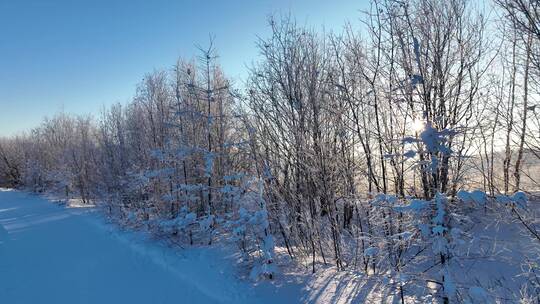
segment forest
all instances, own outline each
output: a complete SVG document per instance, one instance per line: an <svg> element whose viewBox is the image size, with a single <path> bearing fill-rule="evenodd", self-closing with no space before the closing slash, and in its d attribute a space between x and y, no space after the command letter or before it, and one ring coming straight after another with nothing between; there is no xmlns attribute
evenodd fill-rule
<svg viewBox="0 0 540 304"><path fill-rule="evenodd" d="M355 273L373 284L362 286L391 297L395 303L433 302L448 303L540 303L540 107L540 0L469 1L465 0L371 0L369 11L359 12L360 26L345 22L341 32L326 32L299 24L292 15L277 15L267 18L271 34L255 41L260 56L249 67L247 81L240 83L229 77L219 64L218 46L212 39L198 47L194 58L179 58L171 69L150 71L136 87L132 101L103 109L99 116L60 113L43 120L39 126L15 136L0 138L0 186L56 195L58 200L96 206L112 221L128 229L144 230L181 247L234 244L252 281L280 280L289 265L306 273ZM511 235L504 243L500 235Z"/></svg>

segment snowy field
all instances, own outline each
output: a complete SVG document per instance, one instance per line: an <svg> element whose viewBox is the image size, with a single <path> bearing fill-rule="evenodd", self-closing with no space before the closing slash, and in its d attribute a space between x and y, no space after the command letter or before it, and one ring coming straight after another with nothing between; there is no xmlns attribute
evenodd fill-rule
<svg viewBox="0 0 540 304"><path fill-rule="evenodd" d="M1 190L0 195L0 303L18 304L27 303L49 303L53 304L76 303L288 303L301 301L299 289L290 286L286 288L265 283L257 285L237 279L234 255L223 254L226 248L194 248L182 250L169 248L155 240L151 240L141 233L124 232L104 222L101 216L91 208L66 208L58 206L38 196L19 191Z"/></svg>

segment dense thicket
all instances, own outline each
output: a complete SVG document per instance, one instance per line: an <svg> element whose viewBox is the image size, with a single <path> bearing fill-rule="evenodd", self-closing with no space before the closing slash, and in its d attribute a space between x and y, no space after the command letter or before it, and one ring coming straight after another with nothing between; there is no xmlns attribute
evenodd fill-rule
<svg viewBox="0 0 540 304"><path fill-rule="evenodd" d="M200 56L191 61L179 60L173 70L149 73L139 85L132 102L107 108L99 118L58 114L27 134L0 140L0 185L54 192L89 203L99 204L116 218L130 225L144 225L156 233L192 243L210 243L218 231L230 233L247 257L261 257L260 273L272 276L274 241L296 260L316 269L316 264L333 264L339 269L357 269L366 273L390 275L402 298L407 289L426 281L437 283L439 295L446 302L457 296L449 266L466 234L459 232L470 226L465 218L473 212L463 204L479 202L502 213L494 202L501 202L534 241L540 242L536 220L517 207L526 201L520 190L530 191L539 186L540 124L537 110L539 82L540 8L536 0L497 0L493 10L476 8L476 3L463 0L412 0L404 1L374 0L359 29L348 24L340 34L322 34L297 24L289 17L268 20L273 34L256 42L261 54L245 85L234 88L217 64L213 46L200 51ZM430 258L440 270L418 272L418 265L427 265ZM539 285L530 283L528 292L538 292ZM472 194L461 190L482 189Z"/></svg>

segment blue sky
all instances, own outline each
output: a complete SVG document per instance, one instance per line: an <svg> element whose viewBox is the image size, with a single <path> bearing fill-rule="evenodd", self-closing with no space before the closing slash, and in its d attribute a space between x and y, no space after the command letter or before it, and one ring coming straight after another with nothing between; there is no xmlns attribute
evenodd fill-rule
<svg viewBox="0 0 540 304"><path fill-rule="evenodd" d="M346 19L356 24L361 15L360 11L368 6L368 0L358 1L299 0L187 1L151 1L133 0L129 1L99 0L86 1L76 0L0 0L0 136L12 135L36 126L43 117L59 112L97 115L103 107L116 102L127 102L134 94L136 85L145 74L155 69L170 68L179 56L192 57L196 52L195 44L206 45L210 33L215 36L221 64L228 75L236 79L244 78L246 71L245 66L257 58L255 43L257 35L264 37L268 35L267 16L271 14L290 13L296 17L298 23L327 29L340 30Z"/></svg>

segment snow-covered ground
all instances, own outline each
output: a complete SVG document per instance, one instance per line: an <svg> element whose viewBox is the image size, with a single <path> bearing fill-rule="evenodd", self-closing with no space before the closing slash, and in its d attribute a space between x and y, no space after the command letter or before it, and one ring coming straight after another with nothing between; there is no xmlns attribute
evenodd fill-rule
<svg viewBox="0 0 540 304"><path fill-rule="evenodd" d="M169 246L162 241L149 237L147 233L123 231L115 225L109 224L95 208L67 208L53 203L42 197L20 191L0 189L0 303L52 303L56 304L77 303L322 303L398 303L397 291L384 276L368 276L352 271L337 272L333 266L320 267L316 274L310 274L308 269L292 263L286 254L278 254L281 269L275 280L255 283L246 278L246 269L240 265L237 250L227 245L181 248ZM473 217L477 219L469 232L476 237L466 246L468 253L452 269L457 283L465 293L462 298L477 302L472 295L481 291L485 303L514 303L519 297L520 288L528 284L521 267L527 253L530 259L538 256L538 245L522 234L518 225L496 220L492 213L489 217L480 209ZM406 303L425 302L425 292L412 287L405 290Z"/></svg>
<svg viewBox="0 0 540 304"><path fill-rule="evenodd" d="M0 190L0 303L52 303L56 304L73 303L283 303L302 302L301 288L294 284L262 283L256 284L238 279L233 251L220 247L180 249L171 248L138 232L126 232L106 223L100 215L91 208L65 208L54 204L38 196L18 191Z"/></svg>

